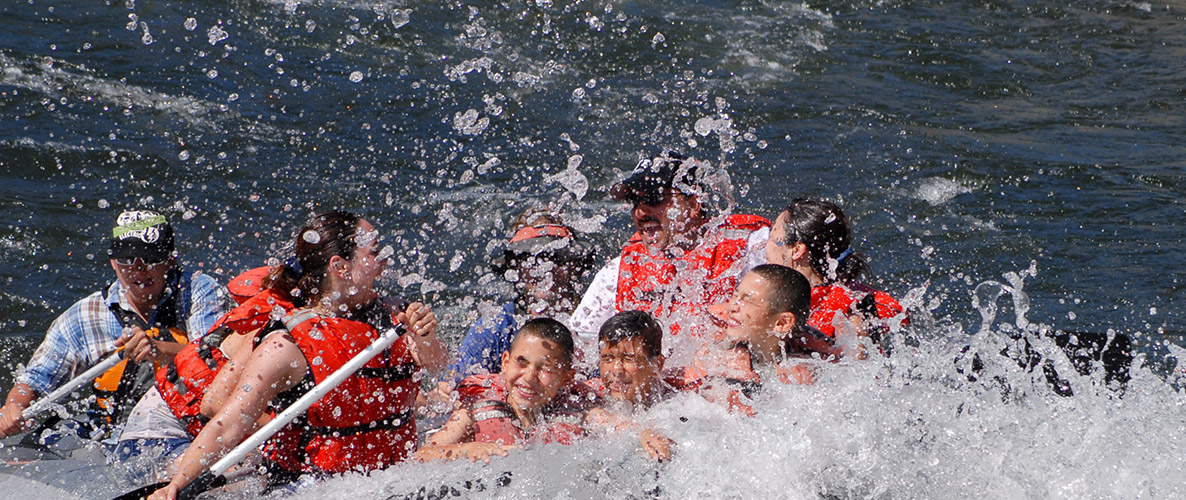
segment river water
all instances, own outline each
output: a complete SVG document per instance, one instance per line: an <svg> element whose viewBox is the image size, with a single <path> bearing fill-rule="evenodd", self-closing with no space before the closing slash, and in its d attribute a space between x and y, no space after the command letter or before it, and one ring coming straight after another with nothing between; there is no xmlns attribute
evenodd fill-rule
<svg viewBox="0 0 1186 500"><path fill-rule="evenodd" d="M513 1L509 2L285 1L11 0L0 6L0 381L5 388L60 310L113 278L103 257L105 234L121 207L148 204L171 213L185 264L225 280L276 255L310 211L342 207L367 215L402 257L385 284L393 292L432 301L447 337L457 339L484 302L500 303L509 293L485 264L506 236L505 223L530 205L549 204L563 211L610 256L631 230L624 207L609 200L606 189L643 155L672 147L719 164L720 207L772 217L793 197L819 197L840 201L854 222L859 249L871 257L877 285L906 300L916 327L893 357L833 366L818 387L774 390L760 402L760 417L739 422L685 400L682 419L662 418L682 443L678 459L657 467L638 457L626 439L530 451L503 463L523 470L510 485L470 495L577 497L641 495L736 497L1174 497L1186 489L1186 456L1177 354L1186 328L1186 260L1181 256L1186 126L1186 4L1088 0L1058 6L1049 2ZM1045 329L1128 334L1139 355L1125 397L1105 388L1100 372L1078 377L1050 341L1032 332ZM338 479L301 493L310 498L381 498L470 476L495 482L498 467L416 465L363 478ZM1054 397L1039 377L991 354L984 361L997 382L967 382L953 362L964 345L992 354L1023 334L1071 380L1075 397Z"/></svg>

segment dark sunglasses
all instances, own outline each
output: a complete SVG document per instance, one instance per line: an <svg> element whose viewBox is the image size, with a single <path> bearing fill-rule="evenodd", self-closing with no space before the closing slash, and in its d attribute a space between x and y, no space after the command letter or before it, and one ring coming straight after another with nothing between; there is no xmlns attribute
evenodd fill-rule
<svg viewBox="0 0 1186 500"><path fill-rule="evenodd" d="M627 196L626 200L633 204L641 204L649 206L657 206L662 204L668 196L665 189L657 192L653 191L644 193L632 190Z"/></svg>
<svg viewBox="0 0 1186 500"><path fill-rule="evenodd" d="M142 263L142 265L148 268L152 268L164 263L167 258L162 258L159 260L151 261L141 257L120 257L113 260L119 265L124 266L134 266L138 260Z"/></svg>

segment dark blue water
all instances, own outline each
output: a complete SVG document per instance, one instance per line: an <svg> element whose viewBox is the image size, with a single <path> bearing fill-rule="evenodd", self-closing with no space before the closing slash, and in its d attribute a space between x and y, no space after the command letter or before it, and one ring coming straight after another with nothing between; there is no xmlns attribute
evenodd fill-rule
<svg viewBox="0 0 1186 500"><path fill-rule="evenodd" d="M179 222L186 261L220 276L263 262L311 210L342 206L366 213L418 256L403 266L409 291L440 291L443 308L474 293L490 239L505 236L502 223L527 205L553 203L590 223L609 254L629 229L622 208L606 200L605 188L642 153L673 146L724 162L735 187L736 209L772 216L790 198L809 195L842 201L884 287L900 295L925 283L937 317L957 324L976 319L967 302L969 285L1036 264L1037 276L1026 285L1035 304L1030 318L1063 329L1132 331L1148 341L1183 332L1181 240L1184 82L1182 12L1166 4L1088 2L1059 7L1037 2L824 2L484 2L423 5L394 2L93 2L33 0L0 6L0 169L3 204L0 322L4 337L36 337L65 304L111 277L100 255L104 231L121 206L145 204L168 209ZM562 172L575 160L590 187L581 199L549 176Z"/></svg>
<svg viewBox="0 0 1186 500"><path fill-rule="evenodd" d="M375 222L402 257L388 288L431 300L454 338L476 314L476 302L507 297L485 264L510 219L530 205L561 208L610 255L631 230L624 208L608 199L606 188L644 154L674 147L716 161L729 178L721 205L773 218L789 199L804 196L839 200L855 223L860 250L871 256L878 286L908 300L922 337L966 337L981 330L981 313L970 301L976 285L1020 272L1032 307L1019 319L1006 298L994 325L1039 324L1058 329L1129 333L1154 365L1162 363L1186 329L1186 259L1182 258L1186 154L1186 5L1178 3L980 1L976 2L584 1L432 2L374 1L78 1L11 0L0 6L0 363L12 368L26 359L53 318L70 303L114 278L102 254L111 222L123 206L149 205L170 211L186 264L226 279L279 253L311 211L340 207L359 211ZM875 495L881 486L905 496L919 484L940 484L964 464L985 474L951 483L1062 497L1058 484L1107 485L1052 473L1046 463L1067 463L1099 478L1120 466L1029 451L1019 462L1051 479L961 461L941 450L904 469L932 479L908 481L855 474L814 491L845 485L840 494ZM799 463L804 471L892 468L897 458L888 451L865 462L825 456ZM1034 441L1071 451L1078 433L1044 434L1040 415L1012 444L1019 449ZM1108 420L1099 408L1082 402L1080 421L1126 425L1148 408ZM905 393L853 392L892 413ZM973 436L1019 415L984 412L986 425L963 428ZM1161 462L1121 457L1129 472ZM838 420L852 419L847 402L832 402Z"/></svg>

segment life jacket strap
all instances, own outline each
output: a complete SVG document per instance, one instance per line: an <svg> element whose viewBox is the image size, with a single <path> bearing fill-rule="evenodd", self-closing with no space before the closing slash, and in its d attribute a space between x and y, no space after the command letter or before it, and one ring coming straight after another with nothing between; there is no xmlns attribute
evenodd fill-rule
<svg viewBox="0 0 1186 500"><path fill-rule="evenodd" d="M402 412L377 421L347 427L313 426L307 427L306 436L313 435L323 435L337 437L342 437L351 436L368 432L386 430L397 430L414 421L414 409L409 409Z"/></svg>

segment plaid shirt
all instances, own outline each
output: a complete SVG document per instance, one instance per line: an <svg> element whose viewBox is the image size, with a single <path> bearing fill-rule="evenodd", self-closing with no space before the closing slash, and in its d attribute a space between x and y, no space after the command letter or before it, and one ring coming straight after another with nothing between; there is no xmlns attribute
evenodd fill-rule
<svg viewBox="0 0 1186 500"><path fill-rule="evenodd" d="M40 395L44 395L102 360L116 350L115 342L123 333L123 328L109 306L117 303L123 310L134 311L124 296L124 287L116 280L105 293L97 292L75 303L57 318L50 327L43 342L34 353L24 371L17 377L16 382L28 385ZM183 279L180 288L181 295L179 305L189 304L185 328L191 341L204 335L224 312L225 292L213 278L196 271L190 279Z"/></svg>

